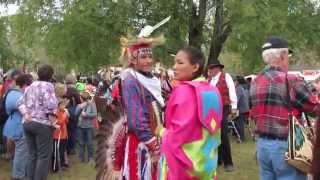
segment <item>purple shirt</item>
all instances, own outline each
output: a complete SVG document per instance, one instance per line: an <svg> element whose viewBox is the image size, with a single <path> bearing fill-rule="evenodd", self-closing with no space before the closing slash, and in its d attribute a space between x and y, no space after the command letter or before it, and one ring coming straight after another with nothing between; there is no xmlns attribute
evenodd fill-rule
<svg viewBox="0 0 320 180"><path fill-rule="evenodd" d="M35 81L26 89L24 94L22 98L19 102L19 109L22 114L28 113L32 118L32 122L33 121L48 125L52 125L51 124L47 115L55 113L58 107L58 102L55 93L53 84L48 82L42 81Z"/></svg>

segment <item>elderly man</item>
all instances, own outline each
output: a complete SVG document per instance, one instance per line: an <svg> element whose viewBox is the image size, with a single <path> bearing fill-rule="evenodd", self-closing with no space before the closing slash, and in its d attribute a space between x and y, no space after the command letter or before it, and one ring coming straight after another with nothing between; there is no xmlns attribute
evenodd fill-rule
<svg viewBox="0 0 320 180"><path fill-rule="evenodd" d="M278 179L285 180L301 180L306 179L306 175L300 172L291 166L285 161L284 156L287 149L288 123L288 115L290 111L288 105L290 103L295 114L299 114L299 112L310 112L320 116L320 104L317 103L316 98L305 81L301 78L287 73L289 65L289 59L291 51L288 47L287 41L279 37L271 36L262 47L263 53L262 51L263 60L267 65L265 69L257 75L256 79L252 82L250 92L252 104L251 115L256 124L256 132L259 136L257 143L257 153L260 169L260 180L274 180ZM290 101L289 99L287 91L287 83L290 94Z"/></svg>

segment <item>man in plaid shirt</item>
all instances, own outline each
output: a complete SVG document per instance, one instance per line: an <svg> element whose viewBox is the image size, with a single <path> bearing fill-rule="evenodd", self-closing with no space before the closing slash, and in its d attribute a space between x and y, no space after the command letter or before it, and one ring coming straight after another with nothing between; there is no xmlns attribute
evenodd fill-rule
<svg viewBox="0 0 320 180"><path fill-rule="evenodd" d="M316 95L312 93L309 85L300 77L291 74L287 74L289 63L289 57L291 53L291 50L289 50L287 41L278 37L272 36L271 35L263 46L263 51L262 55L264 61L267 65L265 69L261 72L258 75L251 85L250 93L252 105L251 116L256 123L256 132L259 136L257 143L257 152L260 169L260 180L274 180L278 179L285 180L295 180L306 179L306 175L298 171L286 163L284 156L287 149L287 142L289 123L288 119L289 107L288 103L290 103L292 107L294 115L298 116L302 112L310 112L320 116L320 105L317 101ZM287 91L287 84L289 84L290 101Z"/></svg>

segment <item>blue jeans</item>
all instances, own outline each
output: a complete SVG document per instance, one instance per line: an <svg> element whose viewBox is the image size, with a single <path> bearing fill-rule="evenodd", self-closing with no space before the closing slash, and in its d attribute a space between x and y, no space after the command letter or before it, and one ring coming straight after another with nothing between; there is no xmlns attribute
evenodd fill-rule
<svg viewBox="0 0 320 180"><path fill-rule="evenodd" d="M288 147L287 141L275 140L271 140L267 139L259 138L257 142L257 156L259 164L260 174L260 180L305 180L307 179L306 174L304 174L300 172L288 164L285 160L285 153Z"/></svg>
<svg viewBox="0 0 320 180"><path fill-rule="evenodd" d="M85 150L87 147L88 155L88 161L92 158L93 158L94 149L93 148L93 128L78 128L79 132L79 140L80 146L79 157L82 162L84 162L86 158L85 157Z"/></svg>
<svg viewBox="0 0 320 180"><path fill-rule="evenodd" d="M13 162L12 175L13 178L21 179L26 177L26 173L27 167L28 158L29 152L28 154L28 149L26 141L25 136L22 136L19 140L15 140L15 150Z"/></svg>
<svg viewBox="0 0 320 180"><path fill-rule="evenodd" d="M5 136L4 138L3 133L4 123L0 123L0 155L3 154L7 153L6 152L5 145Z"/></svg>
<svg viewBox="0 0 320 180"><path fill-rule="evenodd" d="M68 132L68 137L67 148L67 152L69 153L74 150L76 149L77 133L77 127L78 129L77 124L78 120L73 118L69 118L69 123L67 124Z"/></svg>
<svg viewBox="0 0 320 180"><path fill-rule="evenodd" d="M241 141L244 141L245 137L245 131L244 133L245 127L245 115L244 113L240 113L238 117L236 118L235 122L236 128L240 136Z"/></svg>

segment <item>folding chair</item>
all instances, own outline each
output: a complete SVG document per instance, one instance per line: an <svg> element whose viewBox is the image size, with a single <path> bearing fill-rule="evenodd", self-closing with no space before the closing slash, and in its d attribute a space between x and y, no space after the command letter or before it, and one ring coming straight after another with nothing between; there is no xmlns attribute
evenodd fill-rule
<svg viewBox="0 0 320 180"><path fill-rule="evenodd" d="M228 129L235 133L236 137L237 137L237 141L240 143L242 143L242 141L239 133L236 127L235 122L236 118L228 118Z"/></svg>

